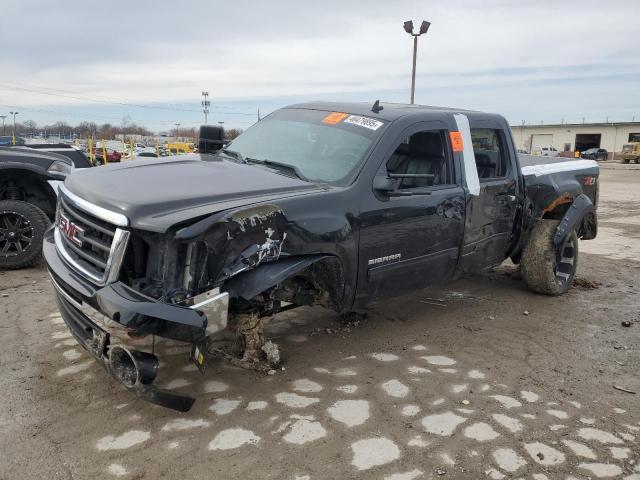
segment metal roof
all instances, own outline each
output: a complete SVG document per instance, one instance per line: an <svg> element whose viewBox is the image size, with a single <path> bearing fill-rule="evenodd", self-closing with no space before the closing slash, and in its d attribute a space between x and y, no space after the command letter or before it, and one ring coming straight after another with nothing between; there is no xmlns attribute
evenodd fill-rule
<svg viewBox="0 0 640 480"><path fill-rule="evenodd" d="M384 108L379 113L375 113L371 110L375 102L307 102L290 105L284 108L293 108L341 112L372 117L374 116L383 120L392 121L398 118L414 114L433 113L478 113L470 110L433 106L427 106L423 105L380 102L380 106Z"/></svg>
<svg viewBox="0 0 640 480"><path fill-rule="evenodd" d="M581 123L572 123L550 124L517 124L511 125L511 128L558 128L581 127L608 127L615 126L636 126L640 127L640 122L634 122L611 122Z"/></svg>

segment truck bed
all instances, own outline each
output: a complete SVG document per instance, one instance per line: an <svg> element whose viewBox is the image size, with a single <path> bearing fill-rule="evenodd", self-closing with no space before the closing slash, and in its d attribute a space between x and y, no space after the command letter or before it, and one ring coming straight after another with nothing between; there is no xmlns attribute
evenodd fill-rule
<svg viewBox="0 0 640 480"><path fill-rule="evenodd" d="M584 159L579 159L567 157L552 157L535 155L523 154L518 154L518 157L521 167L530 166L547 164L562 163L574 163L580 161Z"/></svg>
<svg viewBox="0 0 640 480"><path fill-rule="evenodd" d="M526 189L526 196L532 202L535 211L534 218L538 218L547 211L552 210L558 205L572 203L580 194L585 194L594 206L597 204L599 167L596 161L580 159L569 159L561 157L546 157L523 155L519 155L520 163Z"/></svg>

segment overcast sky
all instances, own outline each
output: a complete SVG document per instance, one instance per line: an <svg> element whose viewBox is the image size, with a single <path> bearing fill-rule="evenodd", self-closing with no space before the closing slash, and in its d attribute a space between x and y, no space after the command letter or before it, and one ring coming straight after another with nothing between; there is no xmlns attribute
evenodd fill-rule
<svg viewBox="0 0 640 480"><path fill-rule="evenodd" d="M486 110L504 114L512 123L568 121L640 120L640 0L525 0L488 0L252 1L102 1L2 0L0 24L0 114L17 109L21 120L32 119L41 124L61 119L73 124L83 120L119 124L124 115L155 130L170 129L177 122L189 127L202 123L200 108L200 91L209 90L212 104L210 122L224 121L227 126L247 127L255 121L258 107L264 114L288 103L311 100L409 101L412 39L401 27L405 19L432 21L431 29L419 40L416 103Z"/></svg>

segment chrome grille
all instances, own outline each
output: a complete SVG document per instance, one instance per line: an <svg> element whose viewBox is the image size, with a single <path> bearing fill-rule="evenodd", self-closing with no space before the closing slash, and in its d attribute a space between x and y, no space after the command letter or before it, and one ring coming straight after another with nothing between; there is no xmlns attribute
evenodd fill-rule
<svg viewBox="0 0 640 480"><path fill-rule="evenodd" d="M129 235L128 231L122 229L111 222L115 220L119 225L124 226L128 223L126 217L93 205L74 195L61 186L56 217L55 241L57 249L71 266L81 274L98 285L105 285L117 280Z"/></svg>

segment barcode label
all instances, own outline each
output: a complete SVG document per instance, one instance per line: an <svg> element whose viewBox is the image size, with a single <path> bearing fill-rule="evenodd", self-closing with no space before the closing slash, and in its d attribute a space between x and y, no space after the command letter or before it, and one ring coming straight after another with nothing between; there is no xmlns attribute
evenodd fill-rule
<svg viewBox="0 0 640 480"><path fill-rule="evenodd" d="M353 115L349 115L344 121L344 123L347 123L360 126L372 130L376 130L383 125L383 122L368 117Z"/></svg>

